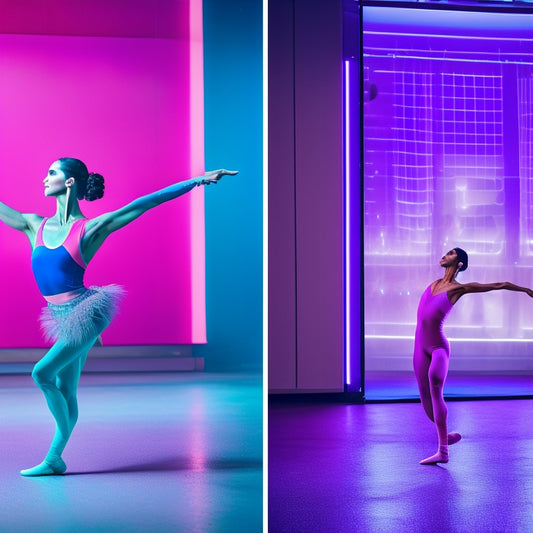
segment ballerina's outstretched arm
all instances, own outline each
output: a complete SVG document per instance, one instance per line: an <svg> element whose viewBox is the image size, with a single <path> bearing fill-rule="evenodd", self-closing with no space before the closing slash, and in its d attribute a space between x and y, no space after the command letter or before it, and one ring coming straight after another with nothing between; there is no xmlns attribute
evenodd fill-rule
<svg viewBox="0 0 533 533"><path fill-rule="evenodd" d="M0 221L4 222L8 226L19 231L21 231L29 235L33 231L37 229L42 219L41 215L31 214L22 213L10 207L4 203L0 201Z"/></svg>
<svg viewBox="0 0 533 533"><path fill-rule="evenodd" d="M454 305L460 297L466 294L480 293L498 290L507 290L527 293L529 297L533 297L533 290L529 288L520 286L509 282L479 283L474 282L470 282L472 283L458 284L448 291L447 292L449 299Z"/></svg>
<svg viewBox="0 0 533 533"><path fill-rule="evenodd" d="M208 172L201 176L179 182L139 198L117 210L103 214L87 222L86 231L82 244L84 258L89 261L107 237L112 233L120 229L134 220L150 209L176 198L190 191L197 186L215 184L225 175L236 175L239 171L230 171L223 169Z"/></svg>

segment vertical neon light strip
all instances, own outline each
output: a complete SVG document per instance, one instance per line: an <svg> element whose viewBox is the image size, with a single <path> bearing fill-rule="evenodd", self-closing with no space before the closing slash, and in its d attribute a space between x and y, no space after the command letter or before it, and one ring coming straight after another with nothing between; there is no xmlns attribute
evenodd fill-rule
<svg viewBox="0 0 533 533"><path fill-rule="evenodd" d="M190 113L190 165L189 176L200 176L205 170L204 125L204 115L203 42L203 0L192 0L189 4L189 43ZM190 195L191 209L190 219L191 257L191 337L195 343L206 343L206 326L205 247L205 205L203 188L198 188Z"/></svg>
<svg viewBox="0 0 533 533"><path fill-rule="evenodd" d="M268 531L268 514L269 510L267 498L269 487L267 474L269 466L268 443L268 338L268 244L268 214L269 210L268 201L268 79L268 0L263 0L263 46L262 50L263 58L263 140L263 449L263 466L264 470L263 481L263 531Z"/></svg>
<svg viewBox="0 0 533 533"><path fill-rule="evenodd" d="M344 108L345 112L344 123L344 149L345 161L344 184L344 271L345 291L344 295L345 315L344 323L345 339L345 385L351 385L351 307L350 299L351 291L351 273L350 260L351 256L350 241L350 180L351 176L350 169L350 83L350 63L347 59L345 62L344 83Z"/></svg>

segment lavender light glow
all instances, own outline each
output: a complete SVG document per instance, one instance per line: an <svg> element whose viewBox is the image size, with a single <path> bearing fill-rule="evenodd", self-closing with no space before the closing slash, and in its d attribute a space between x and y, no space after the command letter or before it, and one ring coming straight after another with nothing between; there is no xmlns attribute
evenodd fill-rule
<svg viewBox="0 0 533 533"><path fill-rule="evenodd" d="M437 15L430 10L369 7L364 10L364 81L378 86L378 97L364 108L365 305L366 368L370 370L410 370L417 300L427 284L440 275L438 260L448 249L458 245L470 252L471 264L461 281L511 281L531 287L530 269L533 265L533 160L532 156L533 108L533 15L444 11ZM446 329L459 356L452 361L457 370L525 370L533 368L530 352L533 345L533 310L528 299L500 292L460 303Z"/></svg>

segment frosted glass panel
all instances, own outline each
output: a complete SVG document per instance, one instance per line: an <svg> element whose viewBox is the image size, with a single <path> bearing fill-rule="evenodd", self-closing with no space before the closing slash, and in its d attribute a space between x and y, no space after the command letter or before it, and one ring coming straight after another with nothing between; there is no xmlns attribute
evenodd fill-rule
<svg viewBox="0 0 533 533"><path fill-rule="evenodd" d="M533 93L533 15L498 13L461 12L369 7L364 10L364 83L375 88L375 97L364 105L365 342L367 370L410 370L417 303L427 284L443 275L437 261L449 249L459 245L470 254L470 266L458 281L508 281L533 286L533 176L532 169ZM452 370L532 370L533 334L533 301L523 294L500 291L482 295L468 295L459 301L447 323L446 331L456 356L452 362Z"/></svg>

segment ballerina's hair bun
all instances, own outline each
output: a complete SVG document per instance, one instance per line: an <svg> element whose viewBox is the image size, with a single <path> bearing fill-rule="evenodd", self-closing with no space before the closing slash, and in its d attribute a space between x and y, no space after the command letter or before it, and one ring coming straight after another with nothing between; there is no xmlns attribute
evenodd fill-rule
<svg viewBox="0 0 533 533"><path fill-rule="evenodd" d="M462 263L459 269L459 271L465 271L468 267L468 256L467 252L462 249L458 247L455 247L454 250L456 251L458 259L459 262Z"/></svg>
<svg viewBox="0 0 533 533"><path fill-rule="evenodd" d="M85 194L85 200L89 201L93 201L99 199L103 197L105 188L103 176L97 173L91 172L88 176Z"/></svg>
<svg viewBox="0 0 533 533"><path fill-rule="evenodd" d="M71 176L75 178L77 186L77 196L78 200L84 200L92 201L103 197L104 191L104 180L103 176L97 173L89 173L85 164L79 159L67 157L63 157L58 160L64 173L69 177Z"/></svg>

